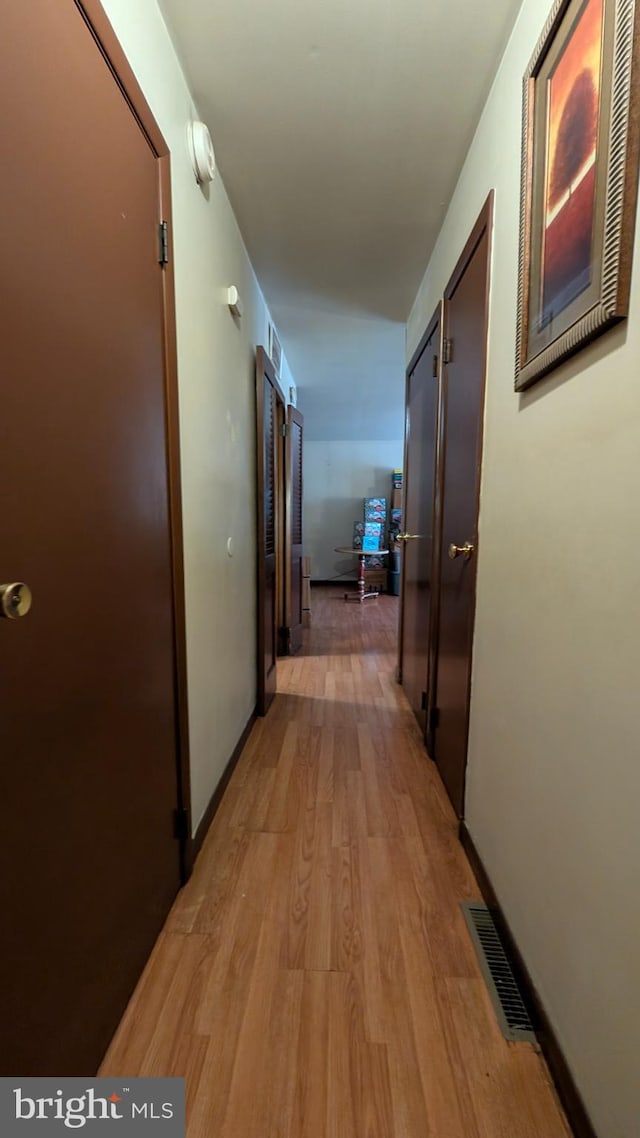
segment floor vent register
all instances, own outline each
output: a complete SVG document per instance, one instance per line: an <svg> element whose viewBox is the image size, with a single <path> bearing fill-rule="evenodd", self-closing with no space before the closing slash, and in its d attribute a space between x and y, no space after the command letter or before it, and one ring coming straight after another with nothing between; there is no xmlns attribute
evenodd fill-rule
<svg viewBox="0 0 640 1138"><path fill-rule="evenodd" d="M510 961L501 939L491 911L486 905L478 902L462 902L461 907L476 951L482 974L492 1001L501 1030L507 1040L535 1042L536 1036L526 1004L516 981Z"/></svg>

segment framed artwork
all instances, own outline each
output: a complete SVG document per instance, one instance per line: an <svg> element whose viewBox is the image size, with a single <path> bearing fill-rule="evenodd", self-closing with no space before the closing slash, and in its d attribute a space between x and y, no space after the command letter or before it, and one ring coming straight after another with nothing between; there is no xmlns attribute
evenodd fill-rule
<svg viewBox="0 0 640 1138"><path fill-rule="evenodd" d="M524 390L628 313L638 174L638 115L640 108L637 68L639 35L634 0L556 0L524 76L521 207L516 368L515 391Z"/></svg>
<svg viewBox="0 0 640 1138"><path fill-rule="evenodd" d="M273 366L276 377L279 380L281 376L282 353L280 341L274 325L270 323L269 326L268 349L268 353Z"/></svg>

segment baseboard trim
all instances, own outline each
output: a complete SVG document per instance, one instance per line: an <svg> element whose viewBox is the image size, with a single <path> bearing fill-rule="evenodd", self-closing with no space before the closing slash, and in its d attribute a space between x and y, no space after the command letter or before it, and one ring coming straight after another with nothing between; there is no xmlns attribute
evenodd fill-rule
<svg viewBox="0 0 640 1138"><path fill-rule="evenodd" d="M191 841L189 865L189 875L193 870L194 865L216 813L220 805L222 798L248 739L250 733L257 718L257 711L254 709L226 765L222 775L213 793L203 816Z"/></svg>
<svg viewBox="0 0 640 1138"><path fill-rule="evenodd" d="M357 578L349 578L345 577L343 578L317 579L311 579L311 586L333 586L342 588L346 585L351 586L357 584Z"/></svg>
<svg viewBox="0 0 640 1138"><path fill-rule="evenodd" d="M459 827L459 837L478 882L484 901L493 912L495 920L513 964L515 973L531 1012L538 1041L569 1123L576 1138L597 1138L583 1101L544 1006L531 978L529 971L507 922L488 874L465 822L461 821Z"/></svg>

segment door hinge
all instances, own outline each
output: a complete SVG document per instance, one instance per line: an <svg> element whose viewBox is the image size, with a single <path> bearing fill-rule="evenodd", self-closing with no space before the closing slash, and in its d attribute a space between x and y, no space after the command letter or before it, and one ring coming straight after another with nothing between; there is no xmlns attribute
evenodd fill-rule
<svg viewBox="0 0 640 1138"><path fill-rule="evenodd" d="M440 721L440 709L436 707L431 707L429 714L429 730L433 731L439 727Z"/></svg>
<svg viewBox="0 0 640 1138"><path fill-rule="evenodd" d="M282 437L286 439L289 435L289 427L286 423L281 425L280 432Z"/></svg>
<svg viewBox="0 0 640 1138"><path fill-rule="evenodd" d="M438 364L439 362L437 353L433 357L433 378L437 378L439 370Z"/></svg>
<svg viewBox="0 0 640 1138"><path fill-rule="evenodd" d="M452 351L453 345L452 340L448 338L444 338L443 343L443 349L442 356L444 364L448 364L452 362Z"/></svg>
<svg viewBox="0 0 640 1138"><path fill-rule="evenodd" d="M421 694L421 710L425 711L427 706L427 694L424 690Z"/></svg>
<svg viewBox="0 0 640 1138"><path fill-rule="evenodd" d="M189 837L189 816L188 811L184 808L177 808L173 811L174 831L174 838L180 841L186 841Z"/></svg>
<svg viewBox="0 0 640 1138"><path fill-rule="evenodd" d="M168 249L168 224L165 220L159 223L158 230L159 248L158 261L161 266L167 265L169 260Z"/></svg>

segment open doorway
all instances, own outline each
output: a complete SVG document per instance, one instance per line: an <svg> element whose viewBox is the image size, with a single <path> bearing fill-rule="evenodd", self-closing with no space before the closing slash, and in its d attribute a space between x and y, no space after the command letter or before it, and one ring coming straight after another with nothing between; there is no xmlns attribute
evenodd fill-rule
<svg viewBox="0 0 640 1138"><path fill-rule="evenodd" d="M402 471L404 443L404 399L405 345L404 324L353 318L347 329L345 322L327 322L328 331L337 339L326 377L311 370L311 383L299 383L299 404L305 416L305 553L311 560L312 600L315 585L331 585L343 601L345 591L355 588L358 572L358 556L336 552L341 549L359 549L365 524L370 527L367 566L367 589L386 591L393 585L387 574L395 568L391 556L375 556L390 546L391 510L398 507L400 486L394 495L394 472ZM362 342L372 343L379 359L372 368L370 347L364 356Z"/></svg>

